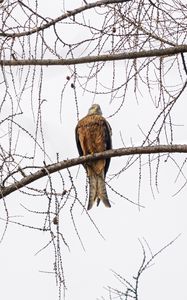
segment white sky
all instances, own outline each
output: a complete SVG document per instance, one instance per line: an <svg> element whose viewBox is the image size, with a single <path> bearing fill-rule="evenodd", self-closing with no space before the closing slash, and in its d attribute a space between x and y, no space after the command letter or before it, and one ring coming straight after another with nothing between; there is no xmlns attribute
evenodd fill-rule
<svg viewBox="0 0 187 300"><path fill-rule="evenodd" d="M114 278L111 270L115 271L132 283L142 261L142 251L139 239L143 242L147 241L153 253L157 252L179 234L182 234L174 243L156 258L153 265L141 276L139 297L143 300L156 299L185 300L187 296L185 275L187 266L186 254L187 248L186 187L174 197L173 196L184 183L184 178L180 177L176 180L178 173L176 165L169 160L160 164L158 184L159 192L154 187L156 161L153 165L152 180L155 200L151 193L148 161L145 156L145 164L142 170L142 176L140 204L144 206L139 212L138 207L126 201L108 189L109 198L112 204L112 209L107 209L101 205L91 210L90 214L105 239L100 236L88 218L78 205L75 210L75 218L78 230L85 247L84 252L73 228L69 212L63 214L60 220L60 227L70 247L70 252L66 247L62 247L62 256L67 288L67 300L92 300L104 296L109 299L106 291L103 287L111 286L121 289L125 288ZM1 281L0 298L4 300L58 299L58 289L55 284L55 276L44 272L52 272L54 257L53 247L49 247L35 256L35 253L45 245L49 239L47 234L23 228L14 224L10 224L4 239L0 246L0 277ZM74 130L77 121L73 91L70 87L66 91L62 104L62 124L60 120L59 110L60 104L60 92L68 72L67 67L45 68L45 76L42 97L47 100L44 104L43 115L43 125L47 151L52 161L55 161L57 151L61 160L78 156L74 136ZM120 137L121 132L126 146L131 146L131 142L136 146L141 144L143 137L137 125L147 132L156 116L148 93L138 97L139 105L134 98L133 93L130 89L124 107L117 115L108 119L113 129L113 148L123 147ZM6 198L10 216L16 216L12 220L38 226L44 223L32 214L25 212L20 203L31 209L42 210L45 205L42 200L16 192ZM121 194L136 202L138 198L138 190L139 168L137 164L109 183ZM173 114L175 125L185 124L175 128L174 142L179 143L186 143L186 98L182 97ZM24 102L23 107L25 113L22 118L24 126L30 131L34 130L29 95L26 91L23 97ZM109 116L118 106L118 102L109 105L110 98L106 96L97 96L95 102L101 105L105 117ZM85 115L93 100L93 96L87 93L83 94L78 90L80 117ZM83 204L85 197L85 173L82 166L75 182L79 197ZM112 159L108 177L120 170L128 158L123 157ZM28 153L32 147L25 135L18 146ZM185 159L185 155L173 155L180 166ZM37 154L37 162L43 163L43 155ZM58 183L58 179L54 176L59 193L62 187ZM78 170L77 166L71 169L74 177ZM150 252L146 247L146 256L150 259ZM3 228L3 222L0 222L0 228ZM106 73L111 68L107 66ZM3 203L0 207L3 212ZM51 162L46 159L46 164Z"/></svg>

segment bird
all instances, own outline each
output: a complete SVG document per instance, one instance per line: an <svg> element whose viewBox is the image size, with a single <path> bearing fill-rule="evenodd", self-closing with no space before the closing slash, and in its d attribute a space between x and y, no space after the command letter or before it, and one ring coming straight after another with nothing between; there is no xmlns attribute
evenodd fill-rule
<svg viewBox="0 0 187 300"><path fill-rule="evenodd" d="M112 149L112 132L111 127L107 120L102 116L102 112L100 106L97 104L93 104L88 111L88 113L86 116L79 120L75 129L75 134L76 142L78 150L80 156L93 155L96 153L102 152L106 150ZM105 179L110 163L110 157L105 159L101 159L84 164L89 181L89 198L88 203L87 210L90 210L96 202L98 206L101 200L106 207L111 207L108 197L106 188Z"/></svg>

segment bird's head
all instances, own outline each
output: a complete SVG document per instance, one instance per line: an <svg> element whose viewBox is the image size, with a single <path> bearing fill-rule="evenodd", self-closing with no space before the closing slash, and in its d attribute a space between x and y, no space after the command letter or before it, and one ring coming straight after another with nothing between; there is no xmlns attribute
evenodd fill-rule
<svg viewBox="0 0 187 300"><path fill-rule="evenodd" d="M88 115L102 115L102 112L100 106L97 104L93 104L90 108L88 112Z"/></svg>

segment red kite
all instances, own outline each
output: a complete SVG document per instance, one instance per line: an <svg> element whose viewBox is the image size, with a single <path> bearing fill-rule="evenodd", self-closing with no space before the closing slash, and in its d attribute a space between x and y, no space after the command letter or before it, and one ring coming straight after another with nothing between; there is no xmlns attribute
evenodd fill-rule
<svg viewBox="0 0 187 300"><path fill-rule="evenodd" d="M80 156L84 156L90 154L98 153L112 148L111 134L111 128L109 124L103 116L100 106L97 104L93 104L89 110L87 115L79 121L76 127L75 133L77 146ZM91 209L94 203L97 201L97 206L102 200L106 207L111 207L108 199L105 182L105 177L109 167L110 162L110 158L107 158L87 163L84 167L85 167L89 181L89 200L87 210Z"/></svg>

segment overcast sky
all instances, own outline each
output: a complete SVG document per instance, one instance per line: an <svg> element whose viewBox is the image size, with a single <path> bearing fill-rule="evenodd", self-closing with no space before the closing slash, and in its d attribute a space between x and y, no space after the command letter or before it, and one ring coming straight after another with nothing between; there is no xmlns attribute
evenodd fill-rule
<svg viewBox="0 0 187 300"><path fill-rule="evenodd" d="M113 275L112 270L116 272L133 284L143 258L141 243L145 246L147 260L151 257L150 248L153 254L181 234L177 240L157 257L143 275L140 281L139 294L141 300L187 299L185 273L187 266L186 254L187 248L186 187L179 193L176 193L185 182L184 176L178 174L176 163L165 156L161 157L158 175L158 191L155 185L157 159L153 163L152 176L150 181L150 171L147 157L142 157L142 167L140 197L141 208L119 196L108 187L108 194L112 206L109 210L102 205L95 207L89 212L94 224L90 220L78 203L74 210L74 216L79 235L84 246L83 248L75 231L69 211L63 213L59 221L60 228L70 248L62 245L61 252L67 288L66 294L67 300L94 300L103 296L108 299L108 292L104 287L111 286L125 292L125 287L118 282ZM58 290L53 272L54 252L52 245L35 255L49 240L48 233L25 228L14 224L9 224L7 232L0 246L0 274L1 282L0 297L4 300L58 299ZM61 100L61 91L68 75L68 67L45 67L42 94L42 99L46 100L43 104L43 129L45 140L45 146L49 157L44 157L39 150L36 154L36 163L42 165L44 158L47 164L56 161L56 152L61 160L78 156L75 140L74 130L77 123L77 119L73 89L69 86ZM144 138L139 126L140 125L144 132L148 131L156 116L153 104L146 90L139 96L138 100L134 97L133 90L129 90L122 109L112 117L108 118L120 105L120 100L110 103L110 96L104 95L95 96L85 92L78 88L78 101L80 117L84 117L92 103L99 103L104 115L112 126L113 149L125 146L139 146ZM128 157L112 158L107 178L107 182L120 194L138 204L139 172L139 163L134 164L119 176L113 177L128 161ZM46 209L46 198L30 197L18 191L5 198L11 220L35 226L43 226L43 219L25 210L21 205L25 206L29 209L39 211ZM186 100L184 95L174 109L173 118L175 123L174 142L182 144L186 143ZM30 93L28 89L22 96L22 109L25 113L21 117L23 127L33 134L35 127L31 108ZM79 199L85 204L86 194L85 186L86 180L83 166L71 168ZM27 154L32 152L33 146L26 134L20 133L17 149ZM62 192L63 188L57 175L51 175L58 192ZM185 155L174 153L173 157L180 167L185 159ZM104 83L109 76L112 64L108 64L104 72L105 76ZM67 183L67 190L70 185L67 171L61 171ZM118 63L117 67L119 74L123 72L124 64ZM43 187L44 181L40 181L33 185L38 188ZM19 74L15 74L16 85L20 83ZM51 14L58 15L51 7L47 9L45 3L45 9L51 10ZM0 208L4 217L3 203L1 199ZM80 66L80 72L84 72L84 66ZM7 128L1 127L2 135ZM4 224L1 220L0 225L3 231ZM74 0L73 7L80 2ZM174 80L175 74L171 74L171 80ZM61 115L59 111L61 106Z"/></svg>

